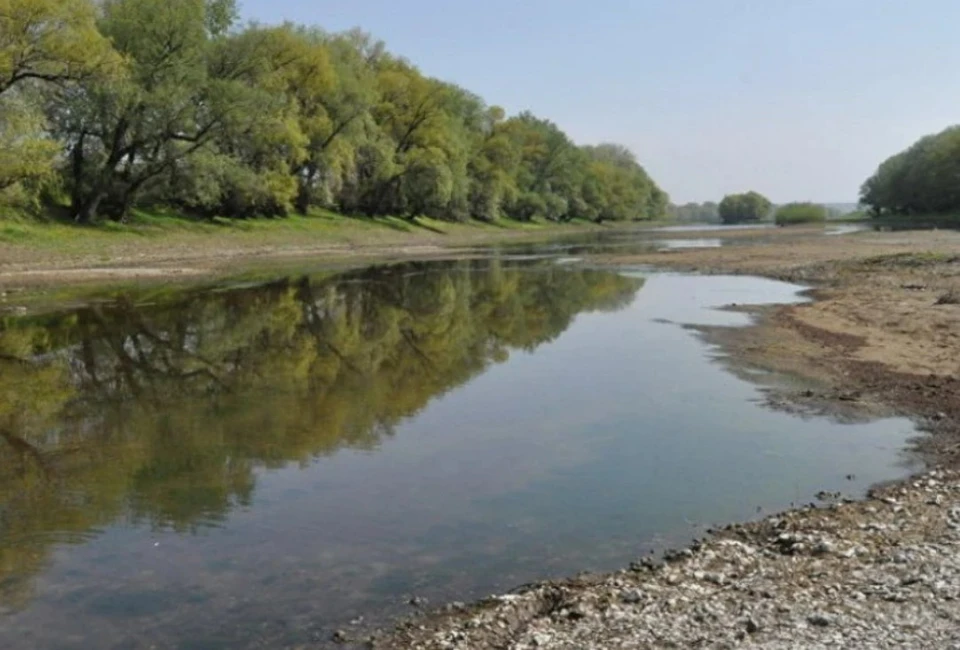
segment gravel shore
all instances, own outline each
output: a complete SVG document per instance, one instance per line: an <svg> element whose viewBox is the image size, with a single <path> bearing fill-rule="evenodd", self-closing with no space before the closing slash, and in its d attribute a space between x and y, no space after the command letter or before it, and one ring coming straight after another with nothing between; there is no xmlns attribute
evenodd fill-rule
<svg viewBox="0 0 960 650"><path fill-rule="evenodd" d="M730 526L688 549L668 554L664 562L643 561L617 573L542 584L466 607L457 606L403 626L389 636L374 639L371 647L449 650L511 649L712 648L960 648L960 473L938 469L904 483L875 489L867 500L808 507L749 524Z"/></svg>

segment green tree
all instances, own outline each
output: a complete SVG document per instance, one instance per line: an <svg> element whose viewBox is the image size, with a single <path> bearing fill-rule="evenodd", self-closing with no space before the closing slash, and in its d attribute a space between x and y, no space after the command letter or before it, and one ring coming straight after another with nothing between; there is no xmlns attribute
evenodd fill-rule
<svg viewBox="0 0 960 650"><path fill-rule="evenodd" d="M691 202L686 204L678 205L671 204L667 209L668 216L679 221L692 222L712 222L719 221L718 203L710 202L699 203Z"/></svg>
<svg viewBox="0 0 960 650"><path fill-rule="evenodd" d="M772 204L765 196L753 191L741 194L733 194L725 196L718 206L718 213L723 223L730 224L759 221L768 217L772 208Z"/></svg>
<svg viewBox="0 0 960 650"><path fill-rule="evenodd" d="M774 217L775 223L780 226L783 226L806 223L822 223L826 221L828 212L826 207L822 205L808 202L795 202L780 206L776 209Z"/></svg>
<svg viewBox="0 0 960 650"><path fill-rule="evenodd" d="M59 150L59 145L45 134L45 124L43 116L30 100L15 89L0 98L0 206L6 205L22 208L37 208L41 191L56 181L55 164Z"/></svg>
<svg viewBox="0 0 960 650"><path fill-rule="evenodd" d="M460 152L453 133L454 125L449 112L450 87L436 80L425 77L415 68L401 60L386 58L380 63L378 75L379 100L373 111L374 118L382 136L379 164L368 172L361 186L360 209L369 214L397 214L413 217L420 213L441 210L449 203L454 191L454 167Z"/></svg>
<svg viewBox="0 0 960 650"><path fill-rule="evenodd" d="M292 169L298 181L297 210L305 214L311 205L337 206L337 196L355 170L358 152L368 131L374 129L371 112L378 98L375 63L383 54L383 44L356 30L338 35L328 35L316 30L304 30L304 37L310 40L312 48L324 48L330 61L332 76L329 86L308 82L297 86L295 90L303 132L308 139L305 158Z"/></svg>
<svg viewBox="0 0 960 650"><path fill-rule="evenodd" d="M108 81L97 80L60 95L51 112L55 131L68 146L68 184L72 197L72 210L77 221L89 222L102 213L114 219L123 219L137 199L196 154L204 152L221 132L247 133L261 125L264 115L259 111L262 95L252 94L242 77L247 68L242 61L225 68L210 69L215 44L220 41L233 13L232 4L219 0L107 0L103 5L100 28L128 63L119 79Z"/></svg>
<svg viewBox="0 0 960 650"><path fill-rule="evenodd" d="M95 24L95 4L89 0L0 0L0 96L17 85L29 81L60 82L81 80L117 63L108 41L98 31Z"/></svg>
<svg viewBox="0 0 960 650"><path fill-rule="evenodd" d="M960 126L952 126L938 134L924 137L906 150L884 161L877 170L862 186L860 200L875 216L886 215L934 215L954 212L960 209L960 185L956 182L960 174Z"/></svg>
<svg viewBox="0 0 960 650"><path fill-rule="evenodd" d="M173 168L170 191L171 201L184 196L183 187L189 187L193 210L213 215L247 217L258 215L279 216L289 214L304 189L298 176L310 157L310 148L329 123L329 118L317 99L332 90L335 80L327 49L315 36L291 25L276 27L251 27L228 38L215 40L211 49L210 76L235 91L234 100L226 106L238 116L223 123L206 146L183 165Z"/></svg>
<svg viewBox="0 0 960 650"><path fill-rule="evenodd" d="M50 135L41 107L49 93L73 83L90 80L95 76L108 77L120 62L108 41L98 31L95 24L95 6L87 0L0 0L0 205L37 210L42 190L56 183L55 165L60 147Z"/></svg>
<svg viewBox="0 0 960 650"><path fill-rule="evenodd" d="M515 203L517 199L516 175L521 158L520 149L506 127L505 114L502 108L494 106L486 109L473 136L472 151L468 169L469 179L469 208L470 216L485 221L491 221L507 216L503 205Z"/></svg>
<svg viewBox="0 0 960 650"><path fill-rule="evenodd" d="M572 201L579 196L585 159L582 153L559 127L550 121L537 118L527 111L508 121L505 127L521 156L516 175L517 191L514 202L506 207L507 212L513 217L523 220L542 218L553 220L563 220L568 216Z"/></svg>
<svg viewBox="0 0 960 650"><path fill-rule="evenodd" d="M591 189L582 195L587 198L588 208L596 221L618 221L654 219L665 216L667 197L652 181L629 149L617 144L603 144L598 146L584 148L590 162L586 168L586 181Z"/></svg>
<svg viewBox="0 0 960 650"><path fill-rule="evenodd" d="M37 206L43 188L62 187L76 221L123 220L134 207L157 206L204 217L280 216L322 206L350 213L420 215L452 220L513 218L562 221L580 217L597 221L659 218L666 214L668 198L626 148L613 144L580 148L557 125L526 112L512 118L466 89L423 75L415 66L386 52L382 43L359 31L331 35L318 28L291 24L238 26L235 0L0 0L0 201Z"/></svg>

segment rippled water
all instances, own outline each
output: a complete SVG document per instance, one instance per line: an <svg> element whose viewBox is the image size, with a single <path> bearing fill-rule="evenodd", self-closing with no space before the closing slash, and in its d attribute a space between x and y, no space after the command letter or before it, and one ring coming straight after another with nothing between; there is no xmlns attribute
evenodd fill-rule
<svg viewBox="0 0 960 650"><path fill-rule="evenodd" d="M797 301L798 287L759 279L612 272L546 260L493 259L402 264L324 277L286 277L254 286L115 296L80 309L1 321L0 349L0 648L209 648L282 647L314 643L362 616L368 624L405 611L409 597L466 600L533 580L589 569L613 569L653 549L685 541L706 526L808 501L821 489L853 492L909 471L902 444L914 429L899 418L854 425L794 417L763 408L758 387L728 374L686 324L744 325L746 316L714 308L729 304Z"/></svg>

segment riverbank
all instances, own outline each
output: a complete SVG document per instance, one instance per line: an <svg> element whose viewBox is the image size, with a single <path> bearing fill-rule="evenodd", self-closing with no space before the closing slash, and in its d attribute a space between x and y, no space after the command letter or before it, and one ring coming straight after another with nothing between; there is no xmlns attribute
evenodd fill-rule
<svg viewBox="0 0 960 650"><path fill-rule="evenodd" d="M283 219L196 221L169 215L138 214L129 224L106 224L95 227L25 221L0 221L0 289L83 283L112 283L143 280L166 281L233 275L254 269L304 261L330 263L358 263L371 260L421 258L447 254L459 248L509 241L530 241L572 235L649 227L649 224L598 224L582 221L560 224L542 221L526 222L512 221L454 223L422 218L411 220L390 217L354 218L327 212L317 212L307 217L295 216Z"/></svg>
<svg viewBox="0 0 960 650"><path fill-rule="evenodd" d="M451 607L372 640L372 648L475 649L496 648L733 647L768 648L850 647L907 648L960 647L960 562L960 475L954 470L960 460L960 263L960 234L939 232L865 233L841 237L777 232L760 241L708 249L594 256L592 262L613 266L650 265L687 271L760 275L814 286L812 303L761 308L738 305L728 307L756 314L756 324L745 329L705 328L702 334L717 346L721 361L736 368L767 369L800 377L816 388L769 390L772 407L837 415L848 411L897 413L914 417L928 434L917 443L932 470L920 478L875 489L865 501L824 503L726 529L660 563L646 560L618 573L542 583L468 607ZM837 495L818 495L829 502Z"/></svg>
<svg viewBox="0 0 960 650"><path fill-rule="evenodd" d="M526 649L691 648L955 648L960 636L960 474L938 470L901 485L875 490L866 501L797 510L754 523L729 527L701 543L670 555L666 562L643 561L614 574L539 584L468 607L459 607L401 628L391 636L373 639L372 647L380 650L406 648L448 650L498 648Z"/></svg>

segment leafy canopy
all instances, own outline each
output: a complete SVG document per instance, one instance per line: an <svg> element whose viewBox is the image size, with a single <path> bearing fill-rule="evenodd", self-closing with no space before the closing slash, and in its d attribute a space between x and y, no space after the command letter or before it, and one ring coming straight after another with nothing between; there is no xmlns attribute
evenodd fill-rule
<svg viewBox="0 0 960 650"><path fill-rule="evenodd" d="M723 223L730 224L759 221L767 217L772 209L772 203L764 196L754 191L740 194L731 194L724 197L718 207L718 213Z"/></svg>

